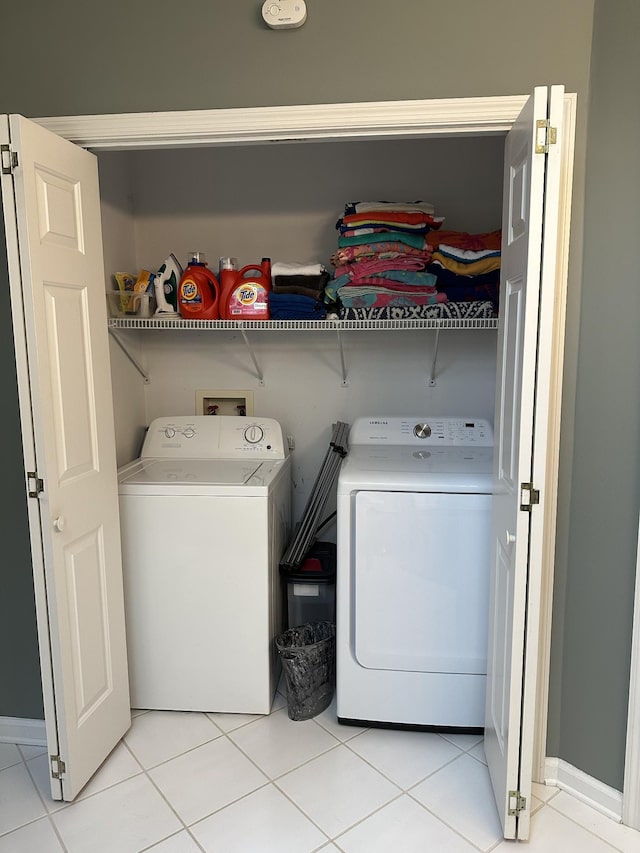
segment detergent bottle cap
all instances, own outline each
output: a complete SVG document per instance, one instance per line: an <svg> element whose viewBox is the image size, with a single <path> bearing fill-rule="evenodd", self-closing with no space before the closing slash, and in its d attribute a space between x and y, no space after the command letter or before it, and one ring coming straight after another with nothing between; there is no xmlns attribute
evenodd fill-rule
<svg viewBox="0 0 640 853"><path fill-rule="evenodd" d="M201 265L205 266L207 262L206 261L205 253L196 251L189 252L191 266L192 265Z"/></svg>
<svg viewBox="0 0 640 853"><path fill-rule="evenodd" d="M238 262L237 258L229 257L219 257L219 270L227 269L238 270Z"/></svg>

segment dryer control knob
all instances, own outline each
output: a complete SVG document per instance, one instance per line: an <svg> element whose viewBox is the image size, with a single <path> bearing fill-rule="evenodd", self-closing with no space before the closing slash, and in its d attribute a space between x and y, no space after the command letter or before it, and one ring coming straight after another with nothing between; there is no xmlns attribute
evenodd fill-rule
<svg viewBox="0 0 640 853"><path fill-rule="evenodd" d="M431 435L431 428L428 424L424 423L419 423L414 426L414 434L417 438L422 439L429 438Z"/></svg>
<svg viewBox="0 0 640 853"><path fill-rule="evenodd" d="M195 434L195 430L191 429L193 428L187 427L183 432L183 436L188 439L193 438Z"/></svg>
<svg viewBox="0 0 640 853"><path fill-rule="evenodd" d="M164 433L167 438L173 438L175 435L175 429L171 428L172 427L169 427L165 428Z"/></svg>
<svg viewBox="0 0 640 853"><path fill-rule="evenodd" d="M257 444L262 440L264 436L264 432L262 428L258 425L253 424L247 427L244 432L244 437L247 442L251 444Z"/></svg>

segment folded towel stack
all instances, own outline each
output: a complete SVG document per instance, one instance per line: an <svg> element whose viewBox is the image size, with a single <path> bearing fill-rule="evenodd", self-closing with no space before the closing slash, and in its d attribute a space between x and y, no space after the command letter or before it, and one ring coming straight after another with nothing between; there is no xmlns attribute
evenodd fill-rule
<svg viewBox="0 0 640 853"><path fill-rule="evenodd" d="M321 263L294 263L276 262L271 265L272 287L269 297L270 315L272 319L324 319L326 315L326 307L323 301L324 289L330 278L326 268Z"/></svg>
<svg viewBox="0 0 640 853"><path fill-rule="evenodd" d="M336 227L339 232L337 251L330 258L335 270L334 275L325 288L325 301L333 304L342 319L370 319L385 316L400 318L423 316L427 306L433 306L447 301L447 296L436 289L436 276L426 269L432 258L433 250L427 241L427 236L441 227L444 217L436 216L432 205L425 201L403 202L348 202L344 208L344 215L337 220Z"/></svg>
<svg viewBox="0 0 640 853"><path fill-rule="evenodd" d="M501 255L501 229L495 231L477 234L455 231L444 231L428 235L427 239L433 250L432 258L426 269L436 276L438 292L446 295L449 301L464 302L489 301L493 305L494 316L498 313Z"/></svg>

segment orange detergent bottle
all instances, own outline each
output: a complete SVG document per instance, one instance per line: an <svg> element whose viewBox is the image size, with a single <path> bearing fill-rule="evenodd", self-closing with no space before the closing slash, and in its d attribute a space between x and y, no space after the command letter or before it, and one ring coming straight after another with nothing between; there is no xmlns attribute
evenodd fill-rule
<svg viewBox="0 0 640 853"><path fill-rule="evenodd" d="M222 269L221 274L221 318L228 320L268 320L270 316L269 311L268 296L271 289L271 263L270 258L263 258L260 265L248 265L239 270L231 269Z"/></svg>
<svg viewBox="0 0 640 853"><path fill-rule="evenodd" d="M180 279L178 290L178 309L183 319L220 319L220 292L218 280L206 263L204 252L191 252L190 260Z"/></svg>

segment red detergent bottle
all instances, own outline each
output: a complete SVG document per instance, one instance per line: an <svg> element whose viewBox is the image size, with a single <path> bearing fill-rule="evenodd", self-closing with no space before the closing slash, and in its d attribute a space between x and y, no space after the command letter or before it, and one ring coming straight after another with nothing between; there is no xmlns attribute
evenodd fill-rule
<svg viewBox="0 0 640 853"><path fill-rule="evenodd" d="M204 253L200 252L191 252L189 263L181 276L178 288L178 309L183 319L220 319L220 290L218 281L215 275L207 265Z"/></svg>
<svg viewBox="0 0 640 853"><path fill-rule="evenodd" d="M270 258L262 258L261 265L251 264L246 266L239 270L229 269L223 270L221 274L222 285L221 302L221 318L228 320L270 320L268 297L271 287L271 263Z"/></svg>

